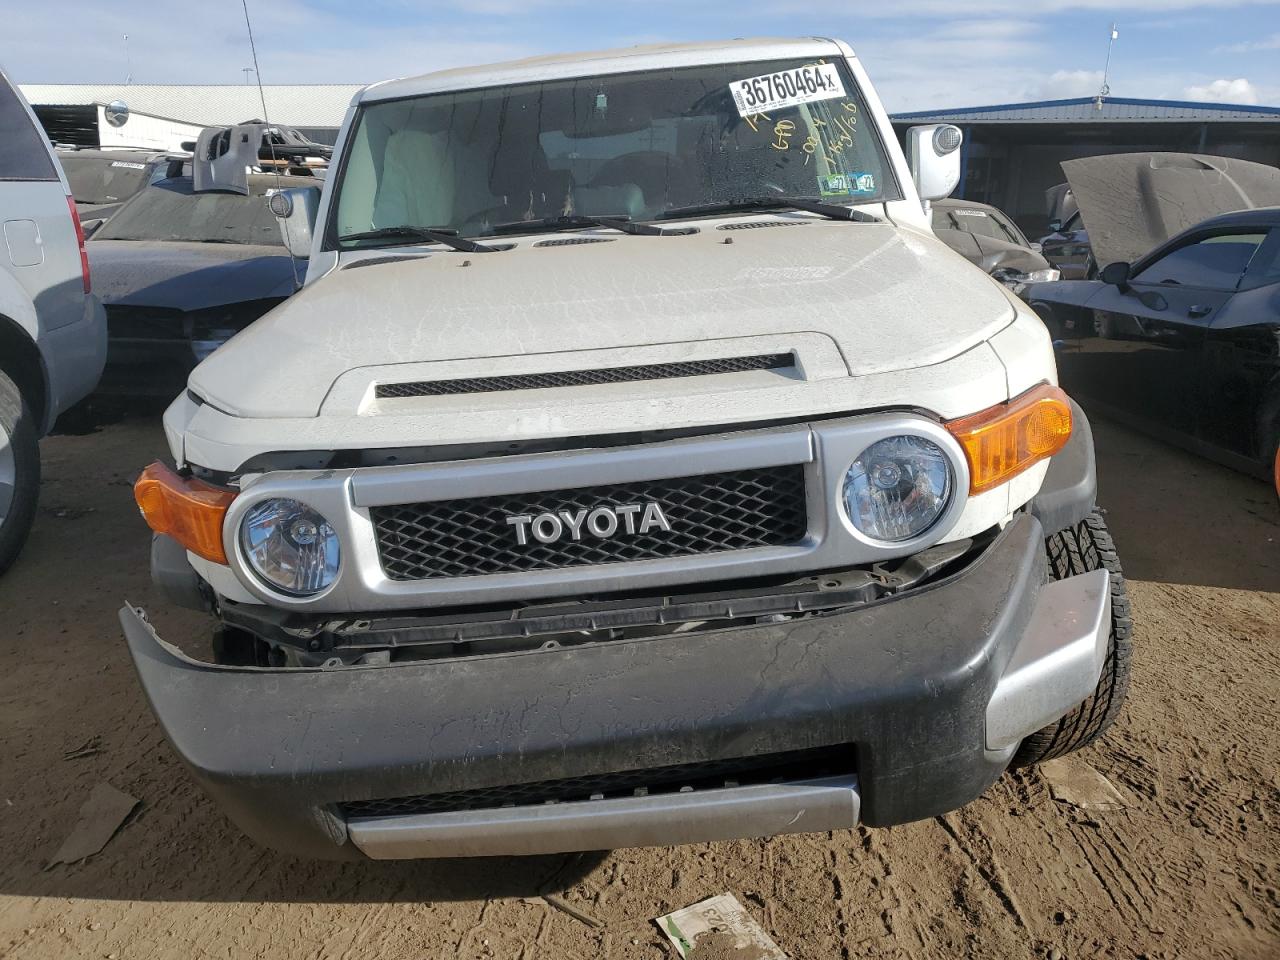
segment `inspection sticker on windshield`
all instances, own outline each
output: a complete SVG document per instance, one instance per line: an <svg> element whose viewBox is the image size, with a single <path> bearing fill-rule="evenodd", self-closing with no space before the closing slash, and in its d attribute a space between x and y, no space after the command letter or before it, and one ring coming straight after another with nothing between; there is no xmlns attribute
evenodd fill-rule
<svg viewBox="0 0 1280 960"><path fill-rule="evenodd" d="M836 64L810 64L802 67L733 82L729 85L739 113L744 118L805 103L844 97L846 92Z"/></svg>
<svg viewBox="0 0 1280 960"><path fill-rule="evenodd" d="M138 162L124 161L113 161L109 165L114 168L142 169L146 169L146 164Z"/></svg>

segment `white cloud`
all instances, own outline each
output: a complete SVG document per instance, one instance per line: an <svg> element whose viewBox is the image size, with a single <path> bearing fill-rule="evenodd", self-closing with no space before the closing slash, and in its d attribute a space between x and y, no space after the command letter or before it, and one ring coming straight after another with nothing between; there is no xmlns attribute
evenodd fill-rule
<svg viewBox="0 0 1280 960"><path fill-rule="evenodd" d="M1243 42L1219 47L1214 49L1214 53L1248 53L1261 51L1280 50L1280 33L1275 33L1259 40Z"/></svg>
<svg viewBox="0 0 1280 960"><path fill-rule="evenodd" d="M1217 79L1205 85L1194 85L1186 88L1184 94L1187 100L1241 104L1259 104L1259 92L1251 82L1243 77L1236 79Z"/></svg>
<svg viewBox="0 0 1280 960"><path fill-rule="evenodd" d="M1100 91L1103 80L1103 72L1099 70L1058 70L1029 91L1030 98L1037 100L1065 99L1094 96Z"/></svg>

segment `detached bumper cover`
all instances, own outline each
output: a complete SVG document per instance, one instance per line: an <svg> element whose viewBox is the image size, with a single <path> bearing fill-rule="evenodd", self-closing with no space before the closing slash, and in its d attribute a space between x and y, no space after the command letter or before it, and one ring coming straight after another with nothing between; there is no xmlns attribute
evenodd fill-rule
<svg viewBox="0 0 1280 960"><path fill-rule="evenodd" d="M1043 531L1034 516L1018 517L977 562L947 581L848 612L762 626L468 659L326 670L231 668L195 662L159 639L140 611L126 606L120 615L143 688L170 741L205 788L247 833L269 846L319 858L510 854L703 840L865 824L886 825L925 818L959 807L981 794L1003 771L1019 737L1064 714L1094 689L1105 653L1108 593L1105 572L1044 586ZM856 759L856 777L542 806L345 819L343 804L766 755L846 744Z"/></svg>

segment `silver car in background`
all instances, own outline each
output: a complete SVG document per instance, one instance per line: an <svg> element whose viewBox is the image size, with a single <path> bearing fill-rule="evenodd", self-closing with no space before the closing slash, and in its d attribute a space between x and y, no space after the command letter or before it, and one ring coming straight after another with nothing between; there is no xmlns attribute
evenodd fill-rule
<svg viewBox="0 0 1280 960"><path fill-rule="evenodd" d="M101 303L92 295L89 268L78 216L64 174L47 139L21 94L0 70L0 311L0 573L13 562L26 538L35 513L40 477L38 439L50 430L58 415L92 391L100 376L106 356L106 323Z"/></svg>

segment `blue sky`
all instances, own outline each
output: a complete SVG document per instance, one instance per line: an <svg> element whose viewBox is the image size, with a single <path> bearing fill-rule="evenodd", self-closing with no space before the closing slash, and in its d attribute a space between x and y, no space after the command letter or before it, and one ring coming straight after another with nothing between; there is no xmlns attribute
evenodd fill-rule
<svg viewBox="0 0 1280 960"><path fill-rule="evenodd" d="M490 62L541 53L679 40L761 35L839 35L854 45L891 111L1095 94L1099 86L1111 21L1119 26L1110 83L1113 95L1280 105L1280 0L888 0L818 4L787 0L284 0L250 0L264 82L366 82L463 64ZM0 63L19 82L121 82L127 73L123 34L128 33L134 82L241 83L251 62L239 0L171 0L141 4L105 4L98 0L56 0L10 12L0 42Z"/></svg>

